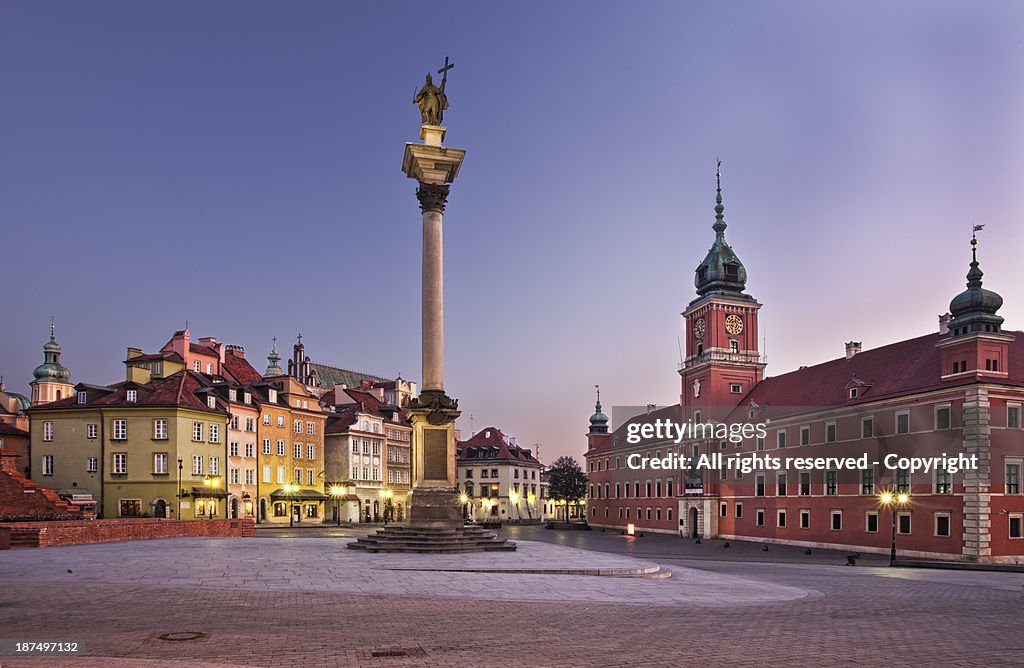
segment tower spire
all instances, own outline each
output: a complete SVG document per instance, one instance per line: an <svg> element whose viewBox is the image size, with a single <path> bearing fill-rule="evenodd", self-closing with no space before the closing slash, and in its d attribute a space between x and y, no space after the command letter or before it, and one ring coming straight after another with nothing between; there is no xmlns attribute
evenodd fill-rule
<svg viewBox="0 0 1024 668"><path fill-rule="evenodd" d="M597 399L595 405L595 412L591 417L589 421L590 425L589 434L604 434L608 433L608 417L603 413L600 398L600 390L599 385L595 385Z"/></svg>
<svg viewBox="0 0 1024 668"><path fill-rule="evenodd" d="M976 233L984 228L984 225L973 225L971 242L972 258L967 276L967 289L955 297L950 303L949 311L952 316L948 326L953 337L974 332L999 332L1004 319L996 314L1004 299L998 294L982 287L983 274L977 256L978 241Z"/></svg>
<svg viewBox="0 0 1024 668"><path fill-rule="evenodd" d="M270 376L280 375L284 373L279 364L280 356L276 348L276 335L272 340L273 342L272 349L267 356L268 365L264 376Z"/></svg>
<svg viewBox="0 0 1024 668"><path fill-rule="evenodd" d="M721 166L722 162L718 158L716 170L716 204L714 209L716 214L713 228L719 238L724 237L724 233L727 227L724 217L724 207L721 186Z"/></svg>

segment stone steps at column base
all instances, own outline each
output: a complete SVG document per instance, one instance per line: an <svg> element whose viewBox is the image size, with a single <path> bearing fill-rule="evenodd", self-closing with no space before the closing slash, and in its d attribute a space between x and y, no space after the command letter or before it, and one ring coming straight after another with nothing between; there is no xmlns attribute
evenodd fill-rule
<svg viewBox="0 0 1024 668"><path fill-rule="evenodd" d="M348 544L347 548L371 552L392 552L447 553L493 551L513 551L517 548L514 542L501 539L494 533L473 525L467 525L459 527L432 527L398 526L379 529L376 533L360 538Z"/></svg>

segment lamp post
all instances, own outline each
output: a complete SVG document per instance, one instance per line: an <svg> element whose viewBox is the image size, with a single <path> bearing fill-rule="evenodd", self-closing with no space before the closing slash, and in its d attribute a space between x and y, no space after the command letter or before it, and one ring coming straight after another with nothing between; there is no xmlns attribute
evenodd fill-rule
<svg viewBox="0 0 1024 668"><path fill-rule="evenodd" d="M894 493L886 491L880 494L879 499L880 504L889 508L891 512L891 534L890 567L894 566L896 559L897 512L897 505L901 508L905 508L909 503L910 495L904 492Z"/></svg>
<svg viewBox="0 0 1024 668"><path fill-rule="evenodd" d="M464 492L460 494L460 503L462 504L463 516L463 520L464 522L468 520L468 504L469 498L467 494Z"/></svg>
<svg viewBox="0 0 1024 668"><path fill-rule="evenodd" d="M213 520L213 512L209 507L209 503L216 504L216 496L214 496L214 490L219 487L220 482L219 477L213 476L206 476L204 479L204 485L210 489L210 493L209 502L207 506L207 515L209 519Z"/></svg>
<svg viewBox="0 0 1024 668"><path fill-rule="evenodd" d="M177 519L181 521L181 503L182 493L181 484L183 465L183 461L180 457L177 459L178 469L177 500Z"/></svg>
<svg viewBox="0 0 1024 668"><path fill-rule="evenodd" d="M344 488L336 485L330 488L330 493L335 502L336 525L340 527L341 523L340 502L341 497L344 495Z"/></svg>
<svg viewBox="0 0 1024 668"><path fill-rule="evenodd" d="M392 490L385 488L378 491L381 498L383 510L383 515L384 525L387 526L391 507L391 501L393 494Z"/></svg>
<svg viewBox="0 0 1024 668"><path fill-rule="evenodd" d="M518 505L520 498L519 492L515 490L511 490L509 494L509 500L511 504L515 507L516 511L517 519L521 520L521 513L519 512ZM511 518L511 510L510 512L510 520Z"/></svg>
<svg viewBox="0 0 1024 668"><path fill-rule="evenodd" d="M288 501L289 526L293 528L294 524L293 492L297 487L287 482L284 487L284 491Z"/></svg>

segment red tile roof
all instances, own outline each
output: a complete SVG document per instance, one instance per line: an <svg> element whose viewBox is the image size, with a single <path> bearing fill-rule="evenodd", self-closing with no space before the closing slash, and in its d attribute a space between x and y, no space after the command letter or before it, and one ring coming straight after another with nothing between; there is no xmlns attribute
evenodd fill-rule
<svg viewBox="0 0 1024 668"><path fill-rule="evenodd" d="M225 356L225 360L221 367L221 369L225 376L242 385L248 385L262 381L262 376L245 358L229 352Z"/></svg>
<svg viewBox="0 0 1024 668"><path fill-rule="evenodd" d="M531 451L508 443L508 437L495 427L485 427L468 439L457 443L457 455L460 460L483 460L494 461L498 460L513 461L531 464L540 464Z"/></svg>
<svg viewBox="0 0 1024 668"><path fill-rule="evenodd" d="M94 397L85 404L78 404L77 396L73 395L64 399L37 407L36 410L83 407L112 406L126 407L143 406L173 406L209 412L225 412L220 409L211 409L196 392L205 388L205 384L200 376L191 371L181 371L166 378L154 379L144 385L127 381L117 383L104 388L109 391L99 397ZM137 397L136 402L128 402L126 395L128 389L136 389Z"/></svg>
<svg viewBox="0 0 1024 668"><path fill-rule="evenodd" d="M0 422L0 435L5 436L14 436L29 437L29 432L21 429L9 423Z"/></svg>

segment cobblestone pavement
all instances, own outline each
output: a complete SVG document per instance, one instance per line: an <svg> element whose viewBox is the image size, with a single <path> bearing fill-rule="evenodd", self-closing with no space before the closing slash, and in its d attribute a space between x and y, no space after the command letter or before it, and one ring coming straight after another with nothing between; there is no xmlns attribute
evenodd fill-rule
<svg viewBox="0 0 1024 668"><path fill-rule="evenodd" d="M83 644L83 655L72 659L45 657L0 657L2 666L301 666L473 666L485 664L537 666L786 665L857 665L868 664L1019 665L1024 643L1024 574L855 567L788 560L766 563L660 556L675 576L667 580L552 575L460 574L386 570L389 561L354 563L338 538L312 537L308 539L182 539L0 552L0 641L72 640ZM525 548L553 563L612 563L608 555L529 544ZM190 631L205 634L194 640L161 640L161 634ZM334 565L349 574L324 572L325 554L345 557ZM361 579L375 581L368 592L352 591L351 584ZM650 541L643 549L658 554L661 541Z"/></svg>

